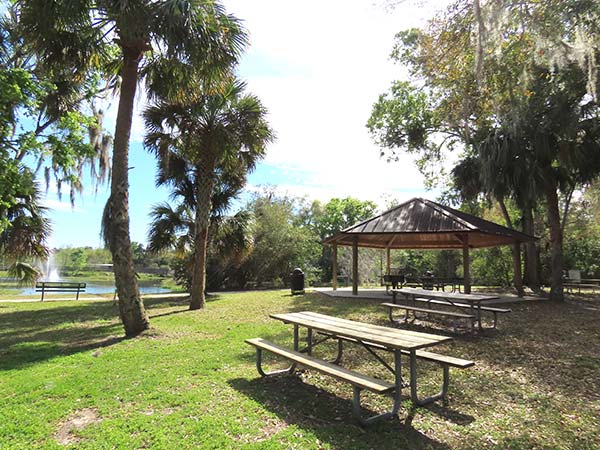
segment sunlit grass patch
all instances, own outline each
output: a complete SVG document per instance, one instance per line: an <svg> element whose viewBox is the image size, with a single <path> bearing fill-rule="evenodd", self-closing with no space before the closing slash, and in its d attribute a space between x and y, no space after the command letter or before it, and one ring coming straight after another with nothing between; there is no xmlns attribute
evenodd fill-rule
<svg viewBox="0 0 600 450"><path fill-rule="evenodd" d="M185 298L148 299L146 303L153 329L135 339L123 339L117 308L111 301L0 304L0 448L259 448L378 448L461 448L591 448L598 447L597 422L600 412L600 377L597 298L585 298L560 304L542 303L512 306L514 312L501 320L499 330L480 337L460 336L434 351L474 360L477 365L465 370L452 370L448 404L437 403L427 408L412 408L406 399L398 419L363 430L351 418L351 387L312 371L299 371L297 375L260 379L255 369L255 350L243 343L246 338L261 337L291 346L292 328L269 318L269 313L308 310L387 325L385 313L375 301L333 300L314 294L291 297L288 291L270 291L212 295L204 310L189 312ZM390 375L364 349L347 346L343 364L384 379ZM425 394L438 390L441 372L434 364L419 365L420 387ZM376 413L389 407L391 398L366 394L364 405ZM328 358L336 352L333 342L316 349L316 354ZM268 358L272 364L285 364Z"/></svg>

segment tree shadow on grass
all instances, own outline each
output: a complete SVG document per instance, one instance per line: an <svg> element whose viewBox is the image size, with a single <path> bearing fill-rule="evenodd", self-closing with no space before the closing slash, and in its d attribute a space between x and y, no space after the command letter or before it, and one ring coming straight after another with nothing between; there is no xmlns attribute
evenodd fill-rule
<svg viewBox="0 0 600 450"><path fill-rule="evenodd" d="M22 368L57 357L109 346L121 342L124 338L124 332L118 316L118 307L111 301L75 302L58 306L54 303L37 303L29 304L26 310L21 305L17 308L3 308L0 312L0 370L8 370ZM181 306L179 299L167 298L159 299L146 299L144 303L151 318L162 314L153 314L154 310ZM184 311L176 310L166 314L172 314Z"/></svg>
<svg viewBox="0 0 600 450"><path fill-rule="evenodd" d="M306 383L296 376L277 376L250 380L240 378L229 380L229 385L240 393L262 405L265 409L277 415L280 420L288 424L294 424L315 434L321 442L329 443L333 448L354 449L374 448L381 449L396 449L400 448L421 449L449 449L450 447L419 432L400 418L379 422L367 428L360 428L352 414L352 400L345 399ZM366 414L375 414L366 408L362 411ZM391 397L384 400L391 405ZM404 415L401 409L400 416Z"/></svg>
<svg viewBox="0 0 600 450"><path fill-rule="evenodd" d="M124 340L124 336L115 334L122 330L120 325L111 324L102 326L81 328L76 326L68 329L50 330L41 331L24 335L22 339L5 346L5 340L0 338L0 347L4 350L0 351L0 371L24 368L54 358L106 347L116 344Z"/></svg>
<svg viewBox="0 0 600 450"><path fill-rule="evenodd" d="M509 373L513 370L519 370L549 391L560 392L568 398L597 399L600 385L600 343L597 324L600 320L600 309L595 310L588 302L576 302L566 301L516 305L512 307L513 311L505 320L501 330L501 339L484 339L468 347L473 359L497 367L502 367Z"/></svg>

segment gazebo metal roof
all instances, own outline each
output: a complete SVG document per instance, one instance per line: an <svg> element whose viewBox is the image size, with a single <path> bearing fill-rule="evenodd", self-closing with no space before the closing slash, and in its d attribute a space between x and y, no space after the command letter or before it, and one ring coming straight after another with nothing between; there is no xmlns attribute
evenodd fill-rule
<svg viewBox="0 0 600 450"><path fill-rule="evenodd" d="M535 237L422 198L414 198L379 215L347 228L323 241L327 245L353 245L356 239L359 247L401 249L460 249L465 247L465 243L471 248L491 247L535 240Z"/></svg>

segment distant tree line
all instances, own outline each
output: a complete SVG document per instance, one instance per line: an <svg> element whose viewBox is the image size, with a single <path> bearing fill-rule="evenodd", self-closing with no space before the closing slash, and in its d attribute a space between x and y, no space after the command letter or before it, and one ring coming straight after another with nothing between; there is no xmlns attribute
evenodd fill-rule
<svg viewBox="0 0 600 450"><path fill-rule="evenodd" d="M284 287L289 286L289 275L296 266L304 271L307 284L318 285L330 285L332 261L330 249L320 243L324 238L376 214L378 210L374 202L351 198L339 199L335 198L325 203L284 196L265 191L254 196L237 215L244 217L244 224L238 232L244 233L243 244L234 252L224 252L218 233L210 240L207 269L207 286L209 290ZM594 184L572 202L572 219L567 223L565 233L565 269L580 269L584 277L595 278L600 275L600 189ZM439 277L462 276L462 257L460 251L448 250L435 251L393 250L391 265L419 278L428 270ZM472 255L472 275L475 285L510 287L514 282L511 247L504 247L473 250ZM359 275L361 283L379 285L385 270L385 254L378 250L360 248L359 253ZM542 285L549 286L551 281L551 249L548 229L540 219L535 225L535 234L540 238L535 247L539 265ZM485 201L468 205L471 211L489 220L502 223L501 209ZM338 251L338 268L342 285L345 277L351 281L351 248L341 247ZM182 285L189 287L190 275L185 263L186 257L184 252L173 257L172 262L177 278ZM509 213L516 217L519 211L509 202Z"/></svg>

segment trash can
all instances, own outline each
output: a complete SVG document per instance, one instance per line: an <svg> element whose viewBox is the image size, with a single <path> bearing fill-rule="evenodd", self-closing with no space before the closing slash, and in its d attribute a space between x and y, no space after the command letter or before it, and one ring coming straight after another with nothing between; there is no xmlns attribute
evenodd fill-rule
<svg viewBox="0 0 600 450"><path fill-rule="evenodd" d="M300 294L304 294L304 275L303 271L299 268L295 268L290 275L291 281L291 295Z"/></svg>
<svg viewBox="0 0 600 450"><path fill-rule="evenodd" d="M432 290L433 290L434 286L434 275L432 271L426 271L422 278L422 285L423 289Z"/></svg>

